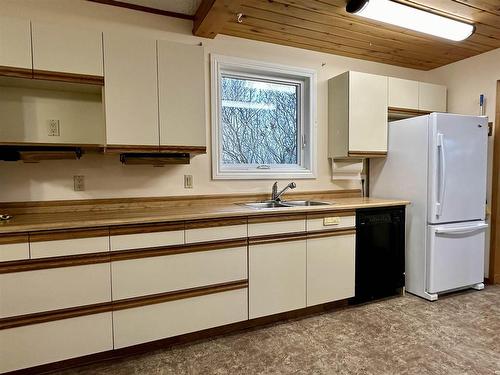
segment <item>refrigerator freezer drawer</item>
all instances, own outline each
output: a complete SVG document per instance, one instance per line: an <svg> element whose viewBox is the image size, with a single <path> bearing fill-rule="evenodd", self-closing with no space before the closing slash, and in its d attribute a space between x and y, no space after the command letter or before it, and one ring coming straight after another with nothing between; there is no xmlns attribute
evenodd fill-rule
<svg viewBox="0 0 500 375"><path fill-rule="evenodd" d="M428 226L429 236L427 259L427 292L432 293L438 293L458 288L469 286L483 282L484 274L484 259L485 231L487 224L483 221L474 221L451 224Z"/></svg>

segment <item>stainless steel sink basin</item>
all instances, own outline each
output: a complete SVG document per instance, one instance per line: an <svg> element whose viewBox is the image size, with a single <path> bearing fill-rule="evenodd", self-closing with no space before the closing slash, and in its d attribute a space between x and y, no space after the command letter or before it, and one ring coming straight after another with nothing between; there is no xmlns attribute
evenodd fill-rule
<svg viewBox="0 0 500 375"><path fill-rule="evenodd" d="M287 206L282 204L278 202L270 201L267 201L263 202L254 202L244 203L243 205L251 208L258 209L268 209L286 207L293 207L291 206Z"/></svg>
<svg viewBox="0 0 500 375"><path fill-rule="evenodd" d="M305 200L296 200L294 201L282 201L281 204L285 206L292 207L298 207L315 206L319 206L332 205L332 203L330 202L317 201Z"/></svg>

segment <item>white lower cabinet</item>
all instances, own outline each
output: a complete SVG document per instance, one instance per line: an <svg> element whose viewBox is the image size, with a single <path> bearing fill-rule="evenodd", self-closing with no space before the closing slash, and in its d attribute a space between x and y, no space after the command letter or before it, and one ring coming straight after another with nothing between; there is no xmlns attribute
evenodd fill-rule
<svg viewBox="0 0 500 375"><path fill-rule="evenodd" d="M302 240L253 244L249 245L249 315L250 319L306 307L306 239Z"/></svg>
<svg viewBox="0 0 500 375"><path fill-rule="evenodd" d="M0 244L0 262L8 261L21 260L29 259L30 254L29 244L26 239L26 242L12 243Z"/></svg>
<svg viewBox="0 0 500 375"><path fill-rule="evenodd" d="M112 312L89 315L67 319L0 330L0 369L1 373L63 360L113 349L112 326Z"/></svg>
<svg viewBox="0 0 500 375"><path fill-rule="evenodd" d="M222 283L247 279L247 249L245 245L240 247L194 252L146 258L134 259L112 262L112 287L114 300L167 292Z"/></svg>
<svg viewBox="0 0 500 375"><path fill-rule="evenodd" d="M326 237L310 238L307 241L307 306L311 306L315 305L353 297L355 289L355 234L345 234L343 235L334 235Z"/></svg>
<svg viewBox="0 0 500 375"><path fill-rule="evenodd" d="M175 336L246 320L248 319L247 288L243 288L225 292L216 293L155 304L115 311L113 312L114 342L115 349Z"/></svg>
<svg viewBox="0 0 500 375"><path fill-rule="evenodd" d="M80 306L111 301L110 268L109 263L96 264L36 270L21 272L0 274L0 318Z"/></svg>

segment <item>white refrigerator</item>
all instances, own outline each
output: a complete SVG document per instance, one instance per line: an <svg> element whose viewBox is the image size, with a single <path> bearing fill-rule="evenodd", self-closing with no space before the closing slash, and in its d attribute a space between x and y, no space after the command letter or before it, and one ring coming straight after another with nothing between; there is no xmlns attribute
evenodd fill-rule
<svg viewBox="0 0 500 375"><path fill-rule="evenodd" d="M484 256L486 223L485 218L486 199L488 122L486 117L470 116L442 113L433 113L429 115L389 122L389 148L387 158L377 160L372 158L370 168L370 193L372 197L406 199L412 201L407 211L405 266L406 291L432 301L437 299L439 294L463 288L484 289Z"/></svg>

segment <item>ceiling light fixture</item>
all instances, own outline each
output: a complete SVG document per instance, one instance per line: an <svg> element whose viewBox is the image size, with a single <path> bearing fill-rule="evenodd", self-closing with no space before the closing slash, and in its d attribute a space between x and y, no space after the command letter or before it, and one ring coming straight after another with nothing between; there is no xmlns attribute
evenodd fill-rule
<svg viewBox="0 0 500 375"><path fill-rule="evenodd" d="M466 39L473 34L475 27L474 25L452 19L393 1L387 0L350 0L347 4L346 11L363 17L424 33L455 41L461 41Z"/></svg>

